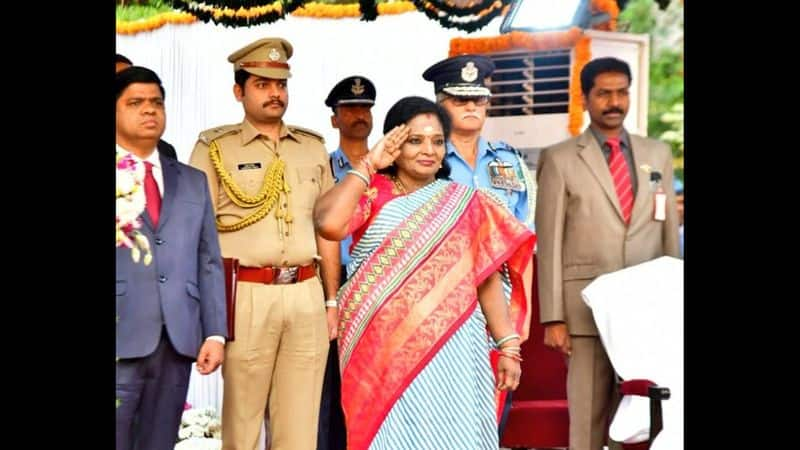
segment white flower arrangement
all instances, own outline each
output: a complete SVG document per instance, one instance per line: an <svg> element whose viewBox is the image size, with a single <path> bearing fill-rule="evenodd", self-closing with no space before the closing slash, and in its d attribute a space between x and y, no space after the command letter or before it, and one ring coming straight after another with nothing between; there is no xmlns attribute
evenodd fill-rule
<svg viewBox="0 0 800 450"><path fill-rule="evenodd" d="M185 410L182 415L181 424L178 434L179 441L174 448L174 450L221 450L221 422L214 407L207 407L205 408L194 408Z"/></svg>
<svg viewBox="0 0 800 450"><path fill-rule="evenodd" d="M149 243L146 237L137 230L141 227L139 216L145 209L146 200L143 185L145 172L143 165L134 160L130 153L122 152L118 149L116 153L116 246L130 248L132 259L137 263L144 252L144 264L149 265L152 259Z"/></svg>

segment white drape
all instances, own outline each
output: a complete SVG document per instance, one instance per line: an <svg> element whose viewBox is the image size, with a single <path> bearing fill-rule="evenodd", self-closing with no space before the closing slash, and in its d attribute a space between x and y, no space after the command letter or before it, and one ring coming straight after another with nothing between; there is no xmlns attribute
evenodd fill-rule
<svg viewBox="0 0 800 450"><path fill-rule="evenodd" d="M683 260L665 256L651 261L598 277L582 291L583 299L591 309L603 344L615 371L624 379L648 379L660 386L670 388L671 398L662 401L663 415L663 429L651 446L651 450L683 450L683 386L684 350L683 329L684 318L683 297ZM617 441L635 442L647 439L649 432L649 399L644 397L624 396L609 429L610 436Z"/></svg>
<svg viewBox="0 0 800 450"><path fill-rule="evenodd" d="M289 105L284 121L312 129L325 135L327 149L332 152L338 145L338 132L330 126L331 110L323 103L334 83L347 76L359 74L367 77L376 84L377 98L373 109L374 125L370 144L379 139L386 113L391 105L402 97L412 94L434 99L432 83L423 80L421 75L427 67L448 56L450 38L455 37L497 36L501 19L497 18L481 30L471 34L445 29L419 12L402 14L381 16L374 22L364 22L357 19L320 19L289 17L274 23L247 28L228 28L211 24L167 25L154 31L128 35L117 35L117 52L126 56L136 64L150 68L159 74L165 87L167 123L164 139L174 145L181 161L187 162L199 132L215 126L241 122L244 112L233 96L232 87L234 83L232 66L227 60L228 55L251 42L264 37L278 36L286 39L294 46L294 54L288 61L291 66L292 77L289 81Z"/></svg>

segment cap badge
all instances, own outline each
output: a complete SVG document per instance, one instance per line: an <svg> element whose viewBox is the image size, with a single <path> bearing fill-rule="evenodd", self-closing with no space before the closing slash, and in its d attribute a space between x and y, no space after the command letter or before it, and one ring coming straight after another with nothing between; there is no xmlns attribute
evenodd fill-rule
<svg viewBox="0 0 800 450"><path fill-rule="evenodd" d="M271 61L276 61L280 59L280 54L275 48L271 48L269 52L268 57Z"/></svg>
<svg viewBox="0 0 800 450"><path fill-rule="evenodd" d="M473 61L468 61L461 71L461 76L464 82L472 82L476 80L478 76L478 70Z"/></svg>
<svg viewBox="0 0 800 450"><path fill-rule="evenodd" d="M365 89L364 85L361 84L361 79L359 78L354 79L354 83L351 87L351 92L355 95L361 95L364 93Z"/></svg>

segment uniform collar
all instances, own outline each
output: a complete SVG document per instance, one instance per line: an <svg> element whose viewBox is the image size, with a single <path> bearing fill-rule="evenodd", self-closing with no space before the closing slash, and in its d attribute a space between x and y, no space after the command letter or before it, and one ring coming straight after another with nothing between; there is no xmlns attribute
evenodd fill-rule
<svg viewBox="0 0 800 450"><path fill-rule="evenodd" d="M334 161L336 169L339 170L344 169L338 165L340 158L344 165L344 168L348 167L352 166L347 156L340 146L335 151L331 153L331 159Z"/></svg>
<svg viewBox="0 0 800 450"><path fill-rule="evenodd" d="M477 145L477 150L476 161L480 159L485 153L489 152L496 153L496 150L490 146L488 141L480 135ZM447 140L446 145L446 151L448 157L454 154L461 156L452 142L453 141Z"/></svg>
<svg viewBox="0 0 800 450"><path fill-rule="evenodd" d="M242 138L242 145L246 145L259 136L264 134L257 129L246 119L244 119L241 126L242 132L241 134ZM281 121L281 125L279 133L279 139L282 139L288 136L299 142L299 140L295 134L289 129L283 121Z"/></svg>

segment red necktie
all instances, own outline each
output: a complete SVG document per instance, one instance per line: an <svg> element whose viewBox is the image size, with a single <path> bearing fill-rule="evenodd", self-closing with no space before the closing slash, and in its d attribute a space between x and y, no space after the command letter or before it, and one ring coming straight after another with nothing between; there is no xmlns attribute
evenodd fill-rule
<svg viewBox="0 0 800 450"><path fill-rule="evenodd" d="M146 208L154 227L157 227L159 219L159 214L161 206L161 197L157 183L152 173L153 164L147 161L144 162L146 170L144 182L144 186L146 201Z"/></svg>
<svg viewBox="0 0 800 450"><path fill-rule="evenodd" d="M608 138L606 142L609 146L611 150L609 162L609 167L616 191L625 223L629 225L633 203L633 192L627 163L620 147L620 139L618 138Z"/></svg>

